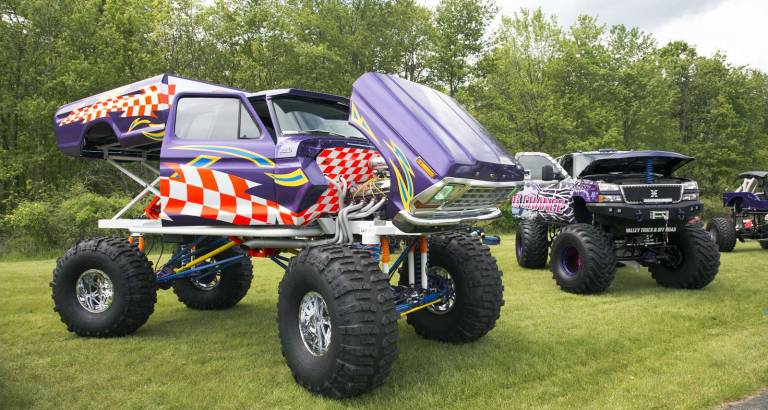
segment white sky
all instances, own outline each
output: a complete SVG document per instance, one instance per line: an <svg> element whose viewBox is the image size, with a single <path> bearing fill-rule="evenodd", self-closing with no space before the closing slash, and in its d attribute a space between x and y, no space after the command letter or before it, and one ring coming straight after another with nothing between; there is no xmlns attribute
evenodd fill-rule
<svg viewBox="0 0 768 410"><path fill-rule="evenodd" d="M498 0L502 15L512 15L522 7L534 9L540 6L546 14L556 14L562 27L570 26L581 13L597 16L599 22L609 25L620 24L639 27L643 31L654 35L661 46L672 40L683 40L695 46L700 55L710 55L719 49L727 55L727 61L734 65L749 65L768 73L768 48L765 43L768 39L768 0ZM434 5L438 0L422 0L423 5Z"/></svg>

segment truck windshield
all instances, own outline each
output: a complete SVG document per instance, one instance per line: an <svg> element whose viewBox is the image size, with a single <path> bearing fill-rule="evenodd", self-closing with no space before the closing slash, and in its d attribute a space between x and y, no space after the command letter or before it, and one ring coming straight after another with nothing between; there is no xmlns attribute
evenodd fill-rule
<svg viewBox="0 0 768 410"><path fill-rule="evenodd" d="M275 98L273 104L277 121L283 134L321 134L363 139L365 138L359 131L348 123L349 108L341 104L329 101L323 101L294 98Z"/></svg>

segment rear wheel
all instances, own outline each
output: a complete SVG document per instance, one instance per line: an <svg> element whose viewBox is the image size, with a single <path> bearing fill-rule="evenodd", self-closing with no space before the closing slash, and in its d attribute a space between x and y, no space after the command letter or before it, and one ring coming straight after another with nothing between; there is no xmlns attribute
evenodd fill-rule
<svg viewBox="0 0 768 410"><path fill-rule="evenodd" d="M366 251L355 249L348 245L326 245L305 249L291 261L279 286L278 309L278 326L283 355L297 383L313 393L338 398L355 396L371 390L384 382L397 355L397 315L388 275L381 272L375 259Z"/></svg>
<svg viewBox="0 0 768 410"><path fill-rule="evenodd" d="M610 286L615 275L616 259L612 242L605 232L589 224L574 224L562 228L553 241L551 248L550 269L557 284L563 291L580 294L591 294L603 292Z"/></svg>
<svg viewBox="0 0 768 410"><path fill-rule="evenodd" d="M470 236L460 233L449 233L430 236L429 243L428 276L431 287L447 289L448 298L443 302L407 315L407 323L413 327L418 335L427 339L456 343L462 343L477 340L494 328L504 302L503 295L502 273L490 252L489 248ZM400 270L401 284L407 285L407 265ZM420 266L417 254L416 266Z"/></svg>
<svg viewBox="0 0 768 410"><path fill-rule="evenodd" d="M667 262L649 267L652 277L660 284L665 287L685 289L701 289L708 285L715 277L719 269L719 253L716 245L711 239L707 232L698 227L692 226L685 226L682 230L670 235L670 242L677 248L677 254L672 256Z"/></svg>
<svg viewBox="0 0 768 410"><path fill-rule="evenodd" d="M706 229L710 236L710 237L716 244L720 252L729 252L733 250L736 244L737 237L734 222L729 218L717 217L711 219L706 226Z"/></svg>
<svg viewBox="0 0 768 410"><path fill-rule="evenodd" d="M253 277L251 260L246 254L244 250L238 247L234 247L202 263L210 263L216 261L220 261L237 256L243 256L229 265L222 267L214 267L197 277L177 280L172 287L179 301L185 304L188 308L205 310L224 309L232 307L245 297L250 287Z"/></svg>
<svg viewBox="0 0 768 410"><path fill-rule="evenodd" d="M546 267L548 247L548 228L546 224L532 220L523 220L518 226L515 243L516 247L516 256L518 264L524 268L538 269Z"/></svg>
<svg viewBox="0 0 768 410"><path fill-rule="evenodd" d="M150 263L144 254L131 246L125 238L109 237L102 237L79 242L58 259L51 284L54 307L69 330L80 336L97 337L123 336L135 331L145 323L153 312L156 301L155 276Z"/></svg>

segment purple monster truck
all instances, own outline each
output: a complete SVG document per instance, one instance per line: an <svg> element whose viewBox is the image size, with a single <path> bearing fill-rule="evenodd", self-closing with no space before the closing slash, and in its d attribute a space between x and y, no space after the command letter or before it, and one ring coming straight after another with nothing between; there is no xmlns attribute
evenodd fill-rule
<svg viewBox="0 0 768 410"><path fill-rule="evenodd" d="M696 182L672 176L674 171L693 159L677 153L657 151L629 151L601 150L568 154L555 159L544 153L518 153L516 158L526 170L526 182L523 190L514 195L511 202L513 214L522 219L516 234L516 254L519 265L526 268L542 268L546 266L548 249L550 254L550 269L558 286L566 292L585 294L598 293L607 289L612 282L617 264L632 261L648 267L654 279L660 284L667 287L695 289L703 288L713 280L719 269L719 253L705 231L698 226L690 223L703 207Z"/></svg>
<svg viewBox="0 0 768 410"><path fill-rule="evenodd" d="M222 309L234 306L246 295L253 277L250 257L266 257L285 269L277 302L278 326L283 355L297 382L310 391L333 397L357 396L383 383L397 354L398 318L404 318L424 338L457 343L474 341L493 329L503 303L501 273L488 248L465 233L465 224L499 217L499 206L523 181L523 169L456 101L430 88L388 75L367 73L354 83L351 99L291 88L253 93L164 74L60 107L53 119L59 148L67 155L105 160L143 187L140 193L111 219L98 221L101 228L129 230L130 238L104 237L80 241L57 261L52 282L54 307L69 330L81 336L102 337L128 335L143 325L154 310L157 289L173 289L181 302L192 309ZM162 243L175 245L169 261L153 267L144 252L143 241L146 234L158 235ZM142 216L128 219L123 216L142 201L148 201ZM403 251L390 260L391 245ZM399 280L389 283L397 272Z"/></svg>
<svg viewBox="0 0 768 410"><path fill-rule="evenodd" d="M735 192L728 192L723 194L723 203L725 207L731 208L731 218L718 217L711 219L707 225L707 230L721 252L729 252L733 250L737 241L755 240L759 242L762 249L768 249L768 171L751 171L739 174L738 178L743 178L742 183Z"/></svg>

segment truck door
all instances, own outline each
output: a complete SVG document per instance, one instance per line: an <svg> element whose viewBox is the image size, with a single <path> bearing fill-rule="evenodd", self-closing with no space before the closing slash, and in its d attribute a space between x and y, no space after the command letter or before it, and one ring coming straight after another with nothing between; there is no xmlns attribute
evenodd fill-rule
<svg viewBox="0 0 768 410"><path fill-rule="evenodd" d="M243 94L199 93L178 94L170 113L161 150L161 206L164 226L185 225L217 225L221 224L256 225L280 223L276 210L274 182L266 173L274 171L275 143Z"/></svg>

